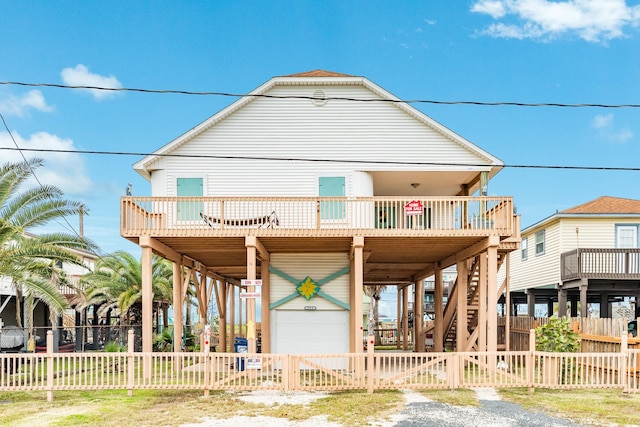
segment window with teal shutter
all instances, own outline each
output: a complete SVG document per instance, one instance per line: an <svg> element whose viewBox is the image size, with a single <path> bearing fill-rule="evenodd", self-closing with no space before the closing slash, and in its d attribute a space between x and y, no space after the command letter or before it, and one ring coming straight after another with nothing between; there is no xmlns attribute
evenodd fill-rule
<svg viewBox="0 0 640 427"><path fill-rule="evenodd" d="M345 177L319 177L319 197L345 197ZM345 202L341 201L331 201L329 202L321 202L320 211L321 219L344 219L346 216L346 211Z"/></svg>
<svg viewBox="0 0 640 427"><path fill-rule="evenodd" d="M177 197L203 197L203 178L177 178ZM181 201L177 203L177 219L181 221L200 219L200 214L203 210L203 201Z"/></svg>

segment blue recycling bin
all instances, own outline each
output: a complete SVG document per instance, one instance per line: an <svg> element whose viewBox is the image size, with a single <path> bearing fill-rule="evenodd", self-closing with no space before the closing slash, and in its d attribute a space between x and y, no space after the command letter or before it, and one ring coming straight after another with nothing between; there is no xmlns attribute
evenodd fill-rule
<svg viewBox="0 0 640 427"><path fill-rule="evenodd" d="M236 337L234 343L234 347L235 353L248 353L248 339L241 337ZM245 357L236 357L236 371L245 371Z"/></svg>

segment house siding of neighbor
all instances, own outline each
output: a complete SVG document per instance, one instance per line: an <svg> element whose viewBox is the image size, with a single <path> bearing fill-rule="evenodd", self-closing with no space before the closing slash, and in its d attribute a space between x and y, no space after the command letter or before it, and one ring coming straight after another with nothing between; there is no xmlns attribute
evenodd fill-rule
<svg viewBox="0 0 640 427"><path fill-rule="evenodd" d="M187 269L205 294L214 291L223 322L233 323L234 301L228 300L229 287L242 286L241 279L262 279L262 351L307 352L311 349L339 351L362 351L362 288L372 284L396 286L405 302L407 284L421 293L423 279L488 250L493 264L518 245L511 197L473 197L502 167L501 161L364 78L318 70L311 72L274 78L134 165L134 169L151 182L151 198L123 198L121 235L142 246L144 260L151 251L174 261L176 277ZM318 295L295 289L308 277ZM256 319L247 317L247 337L251 347ZM149 350L149 329L143 325L143 341ZM418 328L416 346L423 346L424 334ZM398 328L406 329L407 307ZM251 312L254 299L248 298L246 311ZM179 312L181 304L179 291L174 297ZM495 269L490 270L491 284L495 284ZM416 210L407 214L411 202ZM181 278L173 287L181 289Z"/></svg>
<svg viewBox="0 0 640 427"><path fill-rule="evenodd" d="M638 231L640 227L640 201L604 196L597 199L555 214L521 231L521 250L511 254L511 265L510 288L512 292L528 292L530 299L529 314L533 311L532 302L534 297L538 303L552 304L559 301L559 288L565 287L568 280L563 280L561 255L577 249L586 250L623 251L619 254L613 253L612 258L624 256L624 248L630 249L629 253L632 260L638 256L635 251L638 247ZM630 276L621 277L612 265L601 265L599 283L583 284L591 289L588 302L601 302L603 298L635 297L640 294L640 288L637 284L638 277L633 276L636 272L632 271ZM623 228L630 231L633 242L630 246L621 244L619 240L619 231ZM545 249L543 254L536 254L536 234L545 233ZM609 312L605 308L601 307L600 316ZM574 294L574 302L579 298L577 290ZM526 246L526 257L522 254ZM575 303L573 308L574 314L577 308ZM523 302L523 297L515 299ZM583 257L583 263L588 259Z"/></svg>

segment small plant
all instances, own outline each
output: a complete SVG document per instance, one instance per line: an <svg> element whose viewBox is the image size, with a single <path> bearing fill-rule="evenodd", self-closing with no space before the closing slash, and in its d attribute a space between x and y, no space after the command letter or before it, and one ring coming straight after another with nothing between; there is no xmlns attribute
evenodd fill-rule
<svg viewBox="0 0 640 427"><path fill-rule="evenodd" d="M116 342L109 342L105 344L104 348L104 352L126 352L127 350L126 346L121 345Z"/></svg>
<svg viewBox="0 0 640 427"><path fill-rule="evenodd" d="M567 318L560 318L552 317L547 324L536 328L536 350L548 352L577 352L580 348L580 338L578 334L573 331Z"/></svg>
<svg viewBox="0 0 640 427"><path fill-rule="evenodd" d="M173 328L169 327L162 330L161 334L156 334L153 338L153 343L154 351L163 352L171 352L173 347Z"/></svg>

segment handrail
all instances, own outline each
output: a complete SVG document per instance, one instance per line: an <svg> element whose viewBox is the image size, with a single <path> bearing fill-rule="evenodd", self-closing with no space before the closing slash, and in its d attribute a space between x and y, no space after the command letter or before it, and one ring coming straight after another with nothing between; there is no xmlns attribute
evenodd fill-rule
<svg viewBox="0 0 640 427"><path fill-rule="evenodd" d="M506 197L284 197L280 196L268 197L135 197L129 196L121 198L121 232L122 236L163 235L244 235L249 228L257 235L291 235L293 231L312 230L320 234L338 235L344 232L353 235L444 235L481 235L494 234L510 238L516 231L512 197ZM416 211L414 206L422 206L422 211ZM259 229L255 228L262 224L269 224Z"/></svg>

